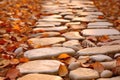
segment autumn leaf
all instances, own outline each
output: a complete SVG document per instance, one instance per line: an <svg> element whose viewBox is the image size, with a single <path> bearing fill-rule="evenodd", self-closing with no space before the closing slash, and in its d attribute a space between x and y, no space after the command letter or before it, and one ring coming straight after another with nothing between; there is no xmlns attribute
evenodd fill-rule
<svg viewBox="0 0 120 80"><path fill-rule="evenodd" d="M10 63L10 61L8 60L0 60L0 69L5 67L9 65Z"/></svg>
<svg viewBox="0 0 120 80"><path fill-rule="evenodd" d="M110 40L109 36L105 35L98 37L98 40L102 42L106 42Z"/></svg>
<svg viewBox="0 0 120 80"><path fill-rule="evenodd" d="M65 53L61 54L58 56L58 59L64 59L72 57L71 56Z"/></svg>
<svg viewBox="0 0 120 80"><path fill-rule="evenodd" d="M22 63L28 62L30 60L28 58L24 57L23 57L18 60Z"/></svg>
<svg viewBox="0 0 120 80"><path fill-rule="evenodd" d="M17 77L20 76L20 72L19 69L14 68L10 68L7 73L6 75L6 79L15 80L16 80Z"/></svg>
<svg viewBox="0 0 120 80"><path fill-rule="evenodd" d="M68 74L68 70L66 66L61 64L60 64L58 72L59 76L66 76Z"/></svg>
<svg viewBox="0 0 120 80"><path fill-rule="evenodd" d="M92 64L93 69L99 72L100 74L103 70L104 72L104 67L100 62L96 62Z"/></svg>
<svg viewBox="0 0 120 80"><path fill-rule="evenodd" d="M10 62L12 65L16 65L20 63L21 62L17 59L11 59Z"/></svg>
<svg viewBox="0 0 120 80"><path fill-rule="evenodd" d="M0 45L4 45L6 42L4 39L0 39Z"/></svg>
<svg viewBox="0 0 120 80"><path fill-rule="evenodd" d="M119 56L116 60L116 66L120 66L120 58Z"/></svg>

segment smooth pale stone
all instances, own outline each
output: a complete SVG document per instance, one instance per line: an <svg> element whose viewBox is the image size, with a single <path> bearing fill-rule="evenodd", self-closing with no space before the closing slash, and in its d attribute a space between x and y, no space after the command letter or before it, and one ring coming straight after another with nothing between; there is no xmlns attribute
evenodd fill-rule
<svg viewBox="0 0 120 80"><path fill-rule="evenodd" d="M96 44L99 46L103 46L116 45L120 45L120 40L113 40L115 41L105 42L100 42Z"/></svg>
<svg viewBox="0 0 120 80"><path fill-rule="evenodd" d="M103 68L110 70L108 69L112 69L116 67L116 61L111 61L107 62L101 62L101 64L105 67Z"/></svg>
<svg viewBox="0 0 120 80"><path fill-rule="evenodd" d="M120 39L120 35L115 35L117 36L110 36L108 37L112 40L115 40Z"/></svg>
<svg viewBox="0 0 120 80"><path fill-rule="evenodd" d="M57 25L57 26L62 24L59 22L37 22L35 26L35 27L39 27L43 28L46 27L53 27Z"/></svg>
<svg viewBox="0 0 120 80"><path fill-rule="evenodd" d="M42 28L34 28L33 31L37 31L41 30L46 31L60 31L68 29L67 28L67 26L62 26L58 27L54 27Z"/></svg>
<svg viewBox="0 0 120 80"><path fill-rule="evenodd" d="M100 74L101 78L108 78L112 77L113 73L113 72L109 70L105 70Z"/></svg>
<svg viewBox="0 0 120 80"><path fill-rule="evenodd" d="M73 63L69 64L68 69L72 70L76 69L80 67L80 63L78 62L71 62Z"/></svg>
<svg viewBox="0 0 120 80"><path fill-rule="evenodd" d="M86 27L79 24L71 24L73 25L69 25L68 27L73 30L79 30L87 28Z"/></svg>
<svg viewBox="0 0 120 80"><path fill-rule="evenodd" d="M65 40L65 38L61 37L50 37L48 38L30 38L28 41L28 42L31 46L35 48L35 47L40 46L44 46L51 45L57 43L66 41Z"/></svg>
<svg viewBox="0 0 120 80"><path fill-rule="evenodd" d="M71 20L73 21L79 21L88 22L101 21L106 21L102 19L98 19L89 17L76 17Z"/></svg>
<svg viewBox="0 0 120 80"><path fill-rule="evenodd" d="M91 22L93 23L89 23L88 26L104 26L102 25L107 26L113 26L113 24L109 22Z"/></svg>
<svg viewBox="0 0 120 80"><path fill-rule="evenodd" d="M93 8L85 7L83 10L83 11L88 12L97 12L100 11L96 8Z"/></svg>
<svg viewBox="0 0 120 80"><path fill-rule="evenodd" d="M80 25L80 22L70 22L65 24L67 25L65 26L74 25L78 25L76 24Z"/></svg>
<svg viewBox="0 0 120 80"><path fill-rule="evenodd" d="M62 18L62 16L60 15L54 15L56 14L53 15L41 17L44 18Z"/></svg>
<svg viewBox="0 0 120 80"><path fill-rule="evenodd" d="M112 59L112 58L106 55L92 55L94 56L90 56L90 59L94 61L100 61L98 62L107 61L111 61Z"/></svg>
<svg viewBox="0 0 120 80"><path fill-rule="evenodd" d="M59 43L57 44L53 44L52 47L62 47L63 45Z"/></svg>
<svg viewBox="0 0 120 80"><path fill-rule="evenodd" d="M112 46L108 46L94 47L82 49L77 52L78 55L92 55L105 54L113 54L119 52L120 52L120 45L110 45Z"/></svg>
<svg viewBox="0 0 120 80"><path fill-rule="evenodd" d="M120 53L116 53L114 56L114 58L116 58L120 57Z"/></svg>
<svg viewBox="0 0 120 80"><path fill-rule="evenodd" d="M80 15L103 15L103 13L101 12L81 12Z"/></svg>
<svg viewBox="0 0 120 80"><path fill-rule="evenodd" d="M20 65L17 66L17 67L20 71L22 74L31 73L56 73L58 71L60 64L65 65L59 61L55 60L36 60L34 61L30 61L26 63L24 63Z"/></svg>
<svg viewBox="0 0 120 80"><path fill-rule="evenodd" d="M49 18L45 19L41 19L44 21L57 22L61 22L65 23L70 22L70 20L60 19L52 18Z"/></svg>
<svg viewBox="0 0 120 80"><path fill-rule="evenodd" d="M73 31L69 32L67 32L61 35L68 39L75 39L80 40L85 38L81 36L79 32Z"/></svg>
<svg viewBox="0 0 120 80"><path fill-rule="evenodd" d="M71 48L75 50L79 50L81 47L81 45L79 41L77 40L70 40L68 41L63 43L63 46L66 47Z"/></svg>
<svg viewBox="0 0 120 80"><path fill-rule="evenodd" d="M120 80L120 76L116 76L118 77L106 78L102 78L96 80Z"/></svg>
<svg viewBox="0 0 120 80"><path fill-rule="evenodd" d="M67 15L63 18L71 20L74 18L74 15Z"/></svg>
<svg viewBox="0 0 120 80"><path fill-rule="evenodd" d="M17 79L18 80L63 80L61 77L53 75L43 74L28 74L24 76Z"/></svg>
<svg viewBox="0 0 120 80"><path fill-rule="evenodd" d="M39 59L48 58L55 57L63 53L69 54L70 55L74 55L75 51L74 50L70 48L60 47L51 47L49 48L41 48L29 50L24 53L24 56L30 59Z"/></svg>
<svg viewBox="0 0 120 80"><path fill-rule="evenodd" d="M88 80L91 79L89 80L99 78L99 73L96 71L92 69L86 68L78 68L72 71L70 71L69 78L70 76L71 80Z"/></svg>
<svg viewBox="0 0 120 80"><path fill-rule="evenodd" d="M80 32L85 36L96 36L109 35L119 35L120 33L118 30L114 29L85 29Z"/></svg>
<svg viewBox="0 0 120 80"><path fill-rule="evenodd" d="M98 29L103 28L105 28L103 29L108 28L110 27L108 26L103 25L99 26L100 25L96 26L89 26L86 28L90 28L91 30L91 28L95 29L100 28Z"/></svg>
<svg viewBox="0 0 120 80"><path fill-rule="evenodd" d="M30 37L51 37L60 36L60 33L58 32L42 32L44 33L39 33L31 34Z"/></svg>
<svg viewBox="0 0 120 80"><path fill-rule="evenodd" d="M59 14L63 16L68 15L72 15L74 13L70 12L63 12Z"/></svg>

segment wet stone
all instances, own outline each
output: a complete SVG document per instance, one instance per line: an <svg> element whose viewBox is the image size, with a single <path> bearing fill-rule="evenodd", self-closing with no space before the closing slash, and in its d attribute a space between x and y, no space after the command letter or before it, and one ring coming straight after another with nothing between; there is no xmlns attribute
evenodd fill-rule
<svg viewBox="0 0 120 80"><path fill-rule="evenodd" d="M107 46L95 47L82 49L77 52L79 56L80 55L92 55L105 54L113 54L119 52L120 52L120 45L110 45L112 46Z"/></svg>
<svg viewBox="0 0 120 80"><path fill-rule="evenodd" d="M61 35L68 39L71 39L82 40L85 38L81 36L79 32L73 31L69 32L67 32Z"/></svg>
<svg viewBox="0 0 120 80"><path fill-rule="evenodd" d="M33 30L34 32L39 31L37 32L42 31L60 31L68 29L67 28L67 26L58 26L60 27L55 27L43 28L34 28Z"/></svg>
<svg viewBox="0 0 120 80"><path fill-rule="evenodd" d="M96 36L109 35L116 35L120 34L120 32L118 30L114 29L85 29L80 32L85 36Z"/></svg>
<svg viewBox="0 0 120 80"><path fill-rule="evenodd" d="M40 59L49 58L56 57L61 54L64 53L66 53L70 55L74 55L75 51L74 50L70 48L60 47L52 47L48 48L41 48L29 50L24 53L24 56L30 59Z"/></svg>
<svg viewBox="0 0 120 80"><path fill-rule="evenodd" d="M17 79L18 80L63 80L61 77L53 75L43 74L28 74L24 76Z"/></svg>
<svg viewBox="0 0 120 80"><path fill-rule="evenodd" d="M20 65L17 66L17 67L20 71L22 74L29 73L56 73L57 72L60 65L61 64L65 65L59 61L55 60L36 60L34 61L30 61L26 63L24 63Z"/></svg>
<svg viewBox="0 0 120 80"><path fill-rule="evenodd" d="M106 55L94 55L89 57L92 59L90 60L95 61L101 62L104 61L112 61L112 58Z"/></svg>
<svg viewBox="0 0 120 80"><path fill-rule="evenodd" d="M99 73L96 71L92 69L84 68L77 68L77 69L70 71L69 78L70 76L71 80L89 80L99 78Z"/></svg>
<svg viewBox="0 0 120 80"><path fill-rule="evenodd" d="M57 43L66 41L65 40L65 38L63 37L50 37L48 38L32 38L28 40L28 42L31 46L35 48L44 46L51 45Z"/></svg>

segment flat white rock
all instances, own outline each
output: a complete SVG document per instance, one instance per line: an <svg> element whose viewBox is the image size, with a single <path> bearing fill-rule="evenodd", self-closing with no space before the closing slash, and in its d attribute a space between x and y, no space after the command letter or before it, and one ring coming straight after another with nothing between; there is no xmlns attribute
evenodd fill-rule
<svg viewBox="0 0 120 80"><path fill-rule="evenodd" d="M36 48L38 46L44 46L51 45L57 43L66 41L65 40L65 38L63 37L52 37L48 38L32 38L28 40L28 42L32 47Z"/></svg>
<svg viewBox="0 0 120 80"><path fill-rule="evenodd" d="M22 74L29 73L56 73L58 71L60 64L61 64L65 65L59 61L55 60L36 60L34 61L30 61L26 63L24 63L20 65L17 66L17 67L20 71Z"/></svg>
<svg viewBox="0 0 120 80"><path fill-rule="evenodd" d="M85 29L80 32L85 36L96 36L109 35L119 35L120 33L118 30L114 29Z"/></svg>
<svg viewBox="0 0 120 80"><path fill-rule="evenodd" d="M107 61L111 61L112 59L112 58L106 55L92 55L94 56L90 56L90 59L94 61L100 61L98 62Z"/></svg>
<svg viewBox="0 0 120 80"><path fill-rule="evenodd" d="M58 27L54 27L42 28L34 28L33 31L42 31L40 30L47 31L60 31L68 29L67 28L67 26L62 26Z"/></svg>
<svg viewBox="0 0 120 80"><path fill-rule="evenodd" d="M108 54L120 52L120 45L110 45L112 46L107 46L95 47L82 49L77 52L79 56L80 55L93 55L104 54Z"/></svg>
<svg viewBox="0 0 120 80"><path fill-rule="evenodd" d="M85 38L81 36L79 32L73 31L69 32L67 32L61 35L68 39L75 39L80 40Z"/></svg>
<svg viewBox="0 0 120 80"><path fill-rule="evenodd" d="M17 79L18 80L63 80L61 77L53 75L43 74L28 74L24 76Z"/></svg>
<svg viewBox="0 0 120 80"><path fill-rule="evenodd" d="M71 80L89 80L99 78L99 73L96 71L92 69L84 68L77 68L77 69L70 71L69 78L70 76Z"/></svg>
<svg viewBox="0 0 120 80"><path fill-rule="evenodd" d="M66 53L70 55L74 55L75 51L74 50L70 48L60 47L52 47L48 48L41 48L29 50L24 53L24 56L29 58L30 59L39 59L48 58L55 57L63 53Z"/></svg>
<svg viewBox="0 0 120 80"><path fill-rule="evenodd" d="M106 78L102 78L96 80L120 80L120 76L116 76L118 77Z"/></svg>
<svg viewBox="0 0 120 80"><path fill-rule="evenodd" d="M104 26L102 25L107 26L113 26L113 24L108 22L91 22L93 23L89 23L88 26Z"/></svg>

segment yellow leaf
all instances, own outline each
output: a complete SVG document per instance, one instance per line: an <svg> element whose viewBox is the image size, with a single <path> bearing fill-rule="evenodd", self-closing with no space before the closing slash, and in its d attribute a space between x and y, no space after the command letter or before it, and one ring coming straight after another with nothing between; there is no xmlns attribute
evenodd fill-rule
<svg viewBox="0 0 120 80"><path fill-rule="evenodd" d="M59 54L58 59L64 59L72 57L71 56L65 53L64 53L60 55Z"/></svg>
<svg viewBox="0 0 120 80"><path fill-rule="evenodd" d="M59 68L58 72L59 76L66 76L68 74L68 70L66 66L61 64L59 67Z"/></svg>

